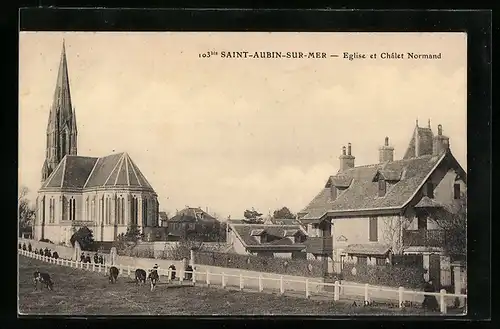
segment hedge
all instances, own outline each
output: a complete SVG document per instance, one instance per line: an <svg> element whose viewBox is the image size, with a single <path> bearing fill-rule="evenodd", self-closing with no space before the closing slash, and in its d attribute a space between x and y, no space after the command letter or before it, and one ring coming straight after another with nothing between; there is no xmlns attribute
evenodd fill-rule
<svg viewBox="0 0 500 329"><path fill-rule="evenodd" d="M400 287L400 286L411 289L421 288L424 281L424 270L422 266L399 265L372 265L350 264L347 263L343 265L342 274L343 280L361 283L365 283L375 285L382 285L394 287ZM355 272L352 268L356 268Z"/></svg>
<svg viewBox="0 0 500 329"><path fill-rule="evenodd" d="M323 277L326 271L327 261L316 260L296 259L289 259L237 254L216 252L199 251L195 251L195 263L199 264L222 267L242 269L263 272L276 273L286 275L310 277Z"/></svg>

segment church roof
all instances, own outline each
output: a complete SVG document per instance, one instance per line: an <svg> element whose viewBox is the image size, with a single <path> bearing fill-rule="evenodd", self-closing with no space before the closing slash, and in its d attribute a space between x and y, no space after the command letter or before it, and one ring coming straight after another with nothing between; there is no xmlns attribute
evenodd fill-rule
<svg viewBox="0 0 500 329"><path fill-rule="evenodd" d="M137 166L126 152L114 154L99 158L93 157L66 155L43 185L41 189L48 188L88 188L111 187L128 187L143 188L152 190L151 186Z"/></svg>

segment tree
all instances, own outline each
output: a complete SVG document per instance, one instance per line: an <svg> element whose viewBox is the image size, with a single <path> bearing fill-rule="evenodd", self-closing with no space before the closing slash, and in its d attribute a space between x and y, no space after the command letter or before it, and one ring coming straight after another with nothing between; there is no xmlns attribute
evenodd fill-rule
<svg viewBox="0 0 500 329"><path fill-rule="evenodd" d="M262 221L262 213L260 213L253 208L251 209L253 210L248 210L248 209L244 211L244 216L247 222L254 223L261 223Z"/></svg>
<svg viewBox="0 0 500 329"><path fill-rule="evenodd" d="M30 232L33 225L33 221L35 218L35 209L30 205L30 201L27 197L29 190L26 186L21 186L18 195L18 219L19 231L20 233L25 232Z"/></svg>
<svg viewBox="0 0 500 329"><path fill-rule="evenodd" d="M75 232L72 236L70 240L72 246L74 247L76 240L79 243L82 250L92 250L94 246L94 239L92 230L85 226L83 226Z"/></svg>
<svg viewBox="0 0 500 329"><path fill-rule="evenodd" d="M392 253L396 255L400 255L403 253L404 247L401 234L403 222L400 219L391 217L383 217L383 221L384 225L383 226L382 237L385 243L391 247Z"/></svg>
<svg viewBox="0 0 500 329"><path fill-rule="evenodd" d="M449 255L464 255L466 254L467 208L467 193L463 192L460 197L453 206L449 207L443 211L444 214L441 219L437 221L438 226L445 231L443 249Z"/></svg>
<svg viewBox="0 0 500 329"><path fill-rule="evenodd" d="M286 207L284 207L280 209L274 211L273 216L274 219L294 219L297 217Z"/></svg>

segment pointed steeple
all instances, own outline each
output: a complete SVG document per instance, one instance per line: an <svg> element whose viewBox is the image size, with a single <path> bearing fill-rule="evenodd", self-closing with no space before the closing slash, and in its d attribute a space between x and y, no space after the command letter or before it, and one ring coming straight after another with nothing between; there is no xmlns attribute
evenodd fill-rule
<svg viewBox="0 0 500 329"><path fill-rule="evenodd" d="M61 120L61 125L65 122L70 123L72 108L69 81L68 68L66 54L65 42L63 39L63 42L60 60L59 67L54 95L53 102L53 108L57 108L59 111L59 117Z"/></svg>
<svg viewBox="0 0 500 329"><path fill-rule="evenodd" d="M58 72L52 105L50 111L46 134L47 134L46 158L42 170L42 181L46 179L64 157L66 154L77 155L77 141L76 118L74 115L71 99L67 61L66 54L65 41L63 40Z"/></svg>

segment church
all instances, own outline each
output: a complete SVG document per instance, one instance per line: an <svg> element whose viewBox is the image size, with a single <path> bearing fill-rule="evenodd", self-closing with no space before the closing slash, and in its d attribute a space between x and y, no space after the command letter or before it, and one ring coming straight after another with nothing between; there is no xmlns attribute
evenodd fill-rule
<svg viewBox="0 0 500 329"><path fill-rule="evenodd" d="M69 77L64 40L53 101L50 111L46 135L46 157L42 167L41 187L38 191L34 238L38 240L47 239L55 243L69 243L72 234L82 227L88 227L93 233L95 241L114 241L120 233L126 233L128 226L135 225L142 231L147 227L158 227L159 206L156 193L138 167L126 152L118 153L100 157L82 156L77 154L77 125L75 111L71 99Z"/></svg>

